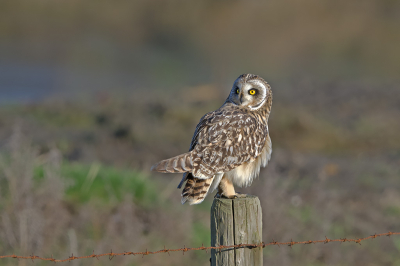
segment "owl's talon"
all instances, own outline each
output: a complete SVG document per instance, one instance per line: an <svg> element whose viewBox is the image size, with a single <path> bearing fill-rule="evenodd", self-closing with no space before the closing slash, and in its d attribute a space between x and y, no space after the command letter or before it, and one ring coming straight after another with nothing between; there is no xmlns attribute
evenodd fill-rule
<svg viewBox="0 0 400 266"><path fill-rule="evenodd" d="M221 198L228 199L232 199L236 197L236 195L227 196L222 193L220 194L221 193L216 193L214 197L215 198Z"/></svg>
<svg viewBox="0 0 400 266"><path fill-rule="evenodd" d="M214 197L215 198L220 198L231 199L244 198L248 195L247 194L243 194L243 193L238 192L234 195L233 195L225 196L227 195L217 193Z"/></svg>
<svg viewBox="0 0 400 266"><path fill-rule="evenodd" d="M244 198L248 195L243 193L237 192L236 191L236 196L235 194L236 198Z"/></svg>

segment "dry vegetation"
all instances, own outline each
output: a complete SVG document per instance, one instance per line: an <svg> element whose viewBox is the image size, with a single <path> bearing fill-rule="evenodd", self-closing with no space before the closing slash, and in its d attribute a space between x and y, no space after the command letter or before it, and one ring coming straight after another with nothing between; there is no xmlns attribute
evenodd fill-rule
<svg viewBox="0 0 400 266"><path fill-rule="evenodd" d="M2 240L0 246L1 254L35 254L41 256L67 257L72 254L77 255L89 254L95 251L101 253L113 250L140 250L160 248L164 244L177 247L180 243L196 245L209 241L206 222L200 218L200 214L193 211L185 211L164 202L166 196L157 192L160 188L142 174L129 170L116 169L95 164L88 166L63 162L59 150L53 149L41 155L16 129L9 143L7 150L1 158L0 178L1 186L1 214L0 235ZM162 263L163 258L158 256L144 260L133 257L115 258L117 265L130 265L137 263L141 265L156 265ZM183 258L177 257L169 257L169 265L186 263L199 257L194 253ZM108 260L72 261L76 265L108 265ZM15 265L15 260L4 261L1 265ZM24 265L31 262L21 260L19 264ZM35 262L44 265L49 262Z"/></svg>
<svg viewBox="0 0 400 266"><path fill-rule="evenodd" d="M209 213L212 197L199 206L182 206L179 202L179 192L176 188L180 175L150 175L148 170L152 162L186 151L194 126L203 113L217 107L224 99L205 99L196 103L177 104L180 98L157 100L140 96L140 101L109 96L107 100L101 99L89 104L55 101L3 108L1 120L4 126L1 134L13 136L4 140L1 170L2 196L1 253L35 254L45 256L67 257L71 253L82 255L97 252L155 249L209 244ZM376 130L374 124L368 124L374 116L363 109L364 103L350 107L364 112L365 116L342 122L338 115L320 113L315 115L307 108L301 108L301 104L286 107L284 98L275 105L270 125L274 148L273 157L268 167L263 170L253 186L241 191L259 196L263 207L264 240L288 240L321 239L326 235L332 238L361 237L377 232L400 231L397 221L400 215L399 174L399 139L393 135L393 124L381 121L382 130L379 136L353 128L362 120L366 128ZM343 264L364 265L368 262L381 265L391 265L396 259L400 245L397 237L373 240L362 245L336 244L287 248L270 247L265 249L265 262L288 265L339 265ZM145 258L130 257L116 258L123 265L139 264L144 265L174 265L189 262L206 266L209 256L203 252L191 252L183 256L179 254L150 256ZM388 105L379 111L387 114L387 121L392 121L390 114L397 114L396 105ZM99 265L108 262L86 261L75 263ZM197 92L198 88L186 89L184 94ZM330 112L336 110L334 105L329 107ZM33 146L26 140L27 136L33 142Z"/></svg>

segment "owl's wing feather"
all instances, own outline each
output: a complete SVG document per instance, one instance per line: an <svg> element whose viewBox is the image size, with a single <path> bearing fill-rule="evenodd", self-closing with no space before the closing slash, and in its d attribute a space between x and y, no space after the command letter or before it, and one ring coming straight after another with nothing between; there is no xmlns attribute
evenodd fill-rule
<svg viewBox="0 0 400 266"><path fill-rule="evenodd" d="M189 153L182 154L175 157L164 160L161 161L155 164L151 167L151 171L155 171L165 173L178 173L187 172L192 170L192 157L190 152L187 152Z"/></svg>
<svg viewBox="0 0 400 266"><path fill-rule="evenodd" d="M209 113L203 117L196 129L191 147L192 161L192 175L198 178L209 178L218 173L227 172L237 167L246 162L254 160L261 152L265 144L265 141L268 135L268 130L263 123L259 123L257 117L249 113L242 112L235 107L225 105L225 106L216 111Z"/></svg>
<svg viewBox="0 0 400 266"><path fill-rule="evenodd" d="M208 121L208 119L214 115L215 111L214 111L206 114L202 117L197 125L190 145L189 152L192 151L197 144L197 142L198 136L200 132L204 127ZM186 180L190 179L189 172L185 172L183 175L182 179L177 188L180 189Z"/></svg>
<svg viewBox="0 0 400 266"><path fill-rule="evenodd" d="M215 116L216 111L214 111L206 114L201 118L196 128L191 142L189 151L192 151L197 144L198 142L198 138L199 134L204 127L205 127L211 122L208 120L214 116Z"/></svg>

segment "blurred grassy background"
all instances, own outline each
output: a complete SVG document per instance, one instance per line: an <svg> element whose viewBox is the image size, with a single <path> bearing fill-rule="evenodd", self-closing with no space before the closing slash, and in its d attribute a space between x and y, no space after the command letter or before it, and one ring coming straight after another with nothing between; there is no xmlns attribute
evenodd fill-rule
<svg viewBox="0 0 400 266"><path fill-rule="evenodd" d="M400 203L400 90L399 86L400 60L400 2L394 0L340 1L209 1L195 2L173 1L47 1L7 0L0 3L0 254L30 254L59 257L114 251L131 251L209 245L209 212L212 196L199 206L180 205L180 192L176 188L181 175L160 175L148 172L152 163L185 152L188 148L195 126L202 115L219 107L226 98L234 80L241 74L249 72L263 76L273 87L274 101L269 124L274 151L269 165L251 187L240 191L258 195L263 207L264 241L279 241L355 237L390 231L399 231ZM264 249L264 264L295 265L398 265L400 240L394 237L366 242L362 245L336 244ZM121 265L208 265L209 255L203 252L191 252L183 255L113 258ZM110 265L107 260L72 261L72 265ZM3 261L3 265L15 265L15 260Z"/></svg>

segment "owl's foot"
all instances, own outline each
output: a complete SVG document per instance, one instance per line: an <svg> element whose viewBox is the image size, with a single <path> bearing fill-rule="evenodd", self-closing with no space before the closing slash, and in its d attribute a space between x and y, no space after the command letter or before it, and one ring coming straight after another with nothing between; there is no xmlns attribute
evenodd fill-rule
<svg viewBox="0 0 400 266"><path fill-rule="evenodd" d="M228 197L221 193L215 193L217 194L213 197L216 198L223 198L227 199Z"/></svg>
<svg viewBox="0 0 400 266"><path fill-rule="evenodd" d="M228 199L232 199L236 198L236 195L228 196L227 196L222 193L215 193L217 194L213 197L216 198L221 198Z"/></svg>
<svg viewBox="0 0 400 266"><path fill-rule="evenodd" d="M238 198L243 198L247 197L247 194L242 193L238 192L236 192L235 197Z"/></svg>
<svg viewBox="0 0 400 266"><path fill-rule="evenodd" d="M236 193L234 194L236 195L231 195L227 196L223 194L218 193L213 197L216 198L222 198L229 199L244 198L248 195L247 194L243 194L238 192Z"/></svg>

